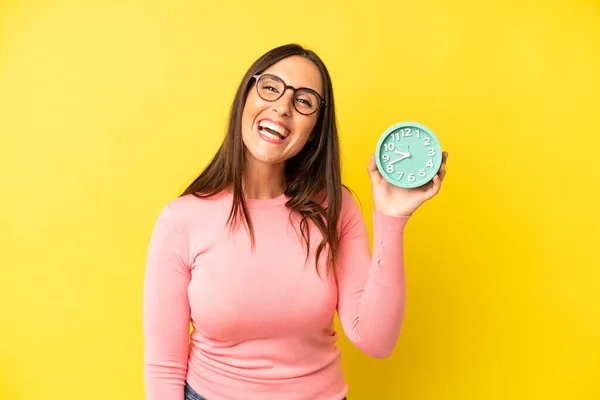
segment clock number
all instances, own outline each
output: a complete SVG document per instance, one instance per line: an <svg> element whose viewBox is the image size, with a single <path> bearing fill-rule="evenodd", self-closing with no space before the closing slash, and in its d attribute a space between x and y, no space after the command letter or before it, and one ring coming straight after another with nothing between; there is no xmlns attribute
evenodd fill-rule
<svg viewBox="0 0 600 400"><path fill-rule="evenodd" d="M398 176L399 174L398 179L402 179L403 173L404 173L403 171L399 171L398 174Z"/></svg>
<svg viewBox="0 0 600 400"><path fill-rule="evenodd" d="M390 158L391 157L387 154L383 154L382 157L382 158L384 162L388 162Z"/></svg>
<svg viewBox="0 0 600 400"><path fill-rule="evenodd" d="M421 136L420 137L420 132L417 128L416 133L416 134L419 139Z"/></svg>
<svg viewBox="0 0 600 400"><path fill-rule="evenodd" d="M424 145L428 146L429 144L430 146L430 141L431 141L430 137L424 137Z"/></svg>
<svg viewBox="0 0 600 400"><path fill-rule="evenodd" d="M410 128L406 128L401 130L402 134L403 137L407 137L412 136L411 130Z"/></svg>
<svg viewBox="0 0 600 400"><path fill-rule="evenodd" d="M388 166L387 164L386 171L389 173L393 173L394 171L394 166L390 164Z"/></svg>
<svg viewBox="0 0 600 400"><path fill-rule="evenodd" d="M388 144L384 144L385 149L388 151L393 151L395 147L394 144L395 143L386 143Z"/></svg>
<svg viewBox="0 0 600 400"><path fill-rule="evenodd" d="M395 132L397 133L393 133L391 134L392 140L393 141L399 141L400 139L399 133Z"/></svg>
<svg viewBox="0 0 600 400"><path fill-rule="evenodd" d="M429 159L426 165L428 167L433 167L433 160L431 159Z"/></svg>
<svg viewBox="0 0 600 400"><path fill-rule="evenodd" d="M429 148L428 151L428 156L433 157L431 156L435 156L436 152L435 154L435 149L433 148Z"/></svg>
<svg viewBox="0 0 600 400"><path fill-rule="evenodd" d="M409 173L407 178L409 182L410 181L411 182L415 181L416 178L415 177L414 173Z"/></svg>
<svg viewBox="0 0 600 400"><path fill-rule="evenodd" d="M419 172L419 176L422 177L426 176L426 173L424 169L420 169Z"/></svg>

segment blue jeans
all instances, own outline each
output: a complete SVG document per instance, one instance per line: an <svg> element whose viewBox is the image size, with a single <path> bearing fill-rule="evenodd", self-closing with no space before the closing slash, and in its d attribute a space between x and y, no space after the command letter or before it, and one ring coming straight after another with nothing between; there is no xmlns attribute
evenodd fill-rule
<svg viewBox="0 0 600 400"><path fill-rule="evenodd" d="M207 399L203 397L193 390L186 380L184 388L184 400L207 400ZM344 400L348 400L345 397Z"/></svg>
<svg viewBox="0 0 600 400"><path fill-rule="evenodd" d="M184 388L184 400L205 400L207 399L201 396L196 392L189 385L186 380Z"/></svg>

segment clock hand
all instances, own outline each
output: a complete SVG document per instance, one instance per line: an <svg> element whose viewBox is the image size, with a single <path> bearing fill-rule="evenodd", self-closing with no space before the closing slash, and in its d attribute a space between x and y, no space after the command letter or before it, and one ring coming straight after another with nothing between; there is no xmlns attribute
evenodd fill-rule
<svg viewBox="0 0 600 400"><path fill-rule="evenodd" d="M404 152L403 157L401 157L395 160L389 162L388 164L390 165L402 160L406 158L410 157L410 154L405 153Z"/></svg>
<svg viewBox="0 0 600 400"><path fill-rule="evenodd" d="M411 153L410 152L406 152L395 150L394 151L395 153L406 157L411 157ZM406 148L409 149L409 146Z"/></svg>

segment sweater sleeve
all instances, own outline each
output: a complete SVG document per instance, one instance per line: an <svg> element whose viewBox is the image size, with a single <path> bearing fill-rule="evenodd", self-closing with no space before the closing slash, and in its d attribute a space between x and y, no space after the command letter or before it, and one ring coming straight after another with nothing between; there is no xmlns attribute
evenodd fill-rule
<svg viewBox="0 0 600 400"><path fill-rule="evenodd" d="M352 195L347 192L341 218L339 257L339 269L337 274L338 288L338 314L344 331L351 342L363 352L373 357L382 358L390 356L396 344L404 318L405 308L405 286L403 240L403 232L409 217L396 217L383 214L373 210L373 253L370 251L366 226L358 205Z"/></svg>
<svg viewBox="0 0 600 400"><path fill-rule="evenodd" d="M188 350L190 323L190 309L187 290L190 279L188 238L182 230L171 207L167 205L158 216L150 241L147 256L144 283L143 311L144 351L144 375L147 400L181 400L184 396L184 385L187 369Z"/></svg>

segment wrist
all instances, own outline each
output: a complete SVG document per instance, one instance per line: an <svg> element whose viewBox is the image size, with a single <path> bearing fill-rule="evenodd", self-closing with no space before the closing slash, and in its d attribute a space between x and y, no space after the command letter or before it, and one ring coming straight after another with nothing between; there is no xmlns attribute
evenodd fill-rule
<svg viewBox="0 0 600 400"><path fill-rule="evenodd" d="M413 211L405 209L387 209L374 207L373 211L379 214L397 218L407 218L412 216L413 212Z"/></svg>

